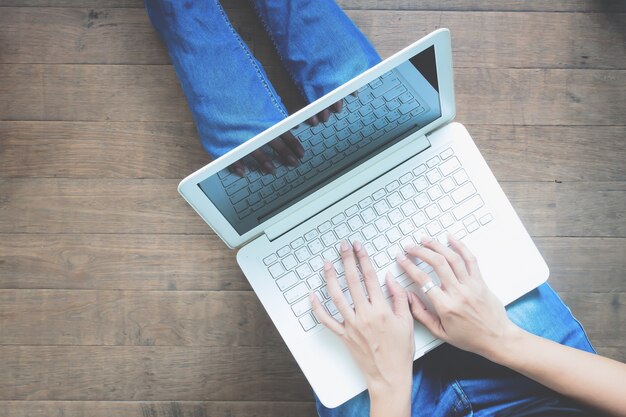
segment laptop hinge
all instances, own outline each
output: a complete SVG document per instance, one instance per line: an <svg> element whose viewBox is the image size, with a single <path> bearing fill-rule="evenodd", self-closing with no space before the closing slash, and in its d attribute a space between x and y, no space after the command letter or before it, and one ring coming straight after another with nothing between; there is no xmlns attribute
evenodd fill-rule
<svg viewBox="0 0 626 417"><path fill-rule="evenodd" d="M403 140L406 144L381 159L375 158L363 164L336 180L334 186L329 188L323 194L317 195L307 204L301 207L297 204L290 208L286 217L265 229L264 233L270 241L272 241L336 203L388 172L407 160L432 146L426 135L416 135L413 137L409 136Z"/></svg>

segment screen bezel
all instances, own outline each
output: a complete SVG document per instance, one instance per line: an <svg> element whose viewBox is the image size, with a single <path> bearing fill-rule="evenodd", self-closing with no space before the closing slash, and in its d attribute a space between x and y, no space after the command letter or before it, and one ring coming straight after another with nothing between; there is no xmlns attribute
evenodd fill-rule
<svg viewBox="0 0 626 417"><path fill-rule="evenodd" d="M346 177L361 166L349 171L300 201L267 220L244 234L239 234L224 216L198 186L200 182L230 165L234 162L298 124L302 123L325 108L429 47L434 46L441 110L441 116L415 133L413 135L423 135L454 119L456 112L454 96L450 34L449 29L440 29L430 34L390 57L268 129L183 179L177 189L183 197L226 244L231 248L238 247L262 234L266 230L292 214L300 207L304 207L332 188L345 181ZM403 140L361 165L370 165L383 158L403 146Z"/></svg>

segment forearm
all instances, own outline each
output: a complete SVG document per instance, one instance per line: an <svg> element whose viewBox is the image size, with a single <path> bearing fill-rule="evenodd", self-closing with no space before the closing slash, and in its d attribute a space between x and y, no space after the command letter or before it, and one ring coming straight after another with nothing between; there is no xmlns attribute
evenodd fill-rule
<svg viewBox="0 0 626 417"><path fill-rule="evenodd" d="M626 385L626 365L616 361L556 343L544 338L533 335L515 327L511 331L504 344L498 350L486 355L491 360L516 371L559 393L606 412L617 415L626 415L626 397L623 390Z"/></svg>
<svg viewBox="0 0 626 417"><path fill-rule="evenodd" d="M405 378L404 382L385 387L386 386L372 387L369 388L370 402L370 417L410 417L411 413L411 396L412 380L410 372L409 377Z"/></svg>

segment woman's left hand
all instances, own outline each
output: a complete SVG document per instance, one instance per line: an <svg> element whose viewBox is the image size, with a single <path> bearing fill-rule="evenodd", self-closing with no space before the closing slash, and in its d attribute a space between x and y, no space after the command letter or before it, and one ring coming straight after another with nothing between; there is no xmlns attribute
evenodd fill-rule
<svg viewBox="0 0 626 417"><path fill-rule="evenodd" d="M375 270L363 245L354 241L354 250L345 240L341 245L341 253L349 294L341 290L335 270L330 262L325 262L324 270L328 291L343 320L340 322L328 313L314 294L310 296L314 313L322 323L342 339L365 376L370 394L372 415L388 412L393 409L398 411L387 415L409 415L412 379L412 365L414 353L413 319L409 307L407 294L391 276L387 274L386 283L392 301L390 305L383 295ZM357 257L367 293L361 283L357 266ZM345 296L351 296L354 304L353 309Z"/></svg>

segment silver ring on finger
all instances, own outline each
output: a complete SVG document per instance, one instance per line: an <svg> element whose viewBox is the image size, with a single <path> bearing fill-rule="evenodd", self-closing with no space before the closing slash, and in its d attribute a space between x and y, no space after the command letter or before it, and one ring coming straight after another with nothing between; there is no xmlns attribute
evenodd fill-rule
<svg viewBox="0 0 626 417"><path fill-rule="evenodd" d="M425 284L425 285L421 287L421 291L425 294L432 289L437 286L434 282L435 281L430 280L430 281Z"/></svg>

